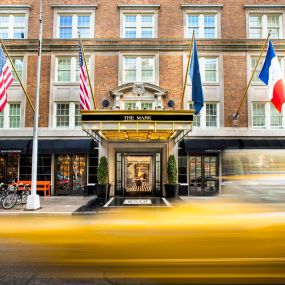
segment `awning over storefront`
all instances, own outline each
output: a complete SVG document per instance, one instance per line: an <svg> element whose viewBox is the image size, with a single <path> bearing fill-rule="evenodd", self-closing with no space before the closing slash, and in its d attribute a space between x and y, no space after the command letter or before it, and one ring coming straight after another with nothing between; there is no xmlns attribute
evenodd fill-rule
<svg viewBox="0 0 285 285"><path fill-rule="evenodd" d="M107 111L97 110L91 111L82 111L82 122L83 130L91 136L98 140L103 139L107 141L168 141L172 139L176 139L184 136L192 130L193 110L187 110L178 111L170 110L165 110L161 111L155 110L124 110L120 111L116 110Z"/></svg>
<svg viewBox="0 0 285 285"><path fill-rule="evenodd" d="M276 149L285 148L285 139L264 139L260 138L240 139L210 139L189 139L185 140L181 143L181 147L187 152L197 153L202 152L220 152L227 149Z"/></svg>
<svg viewBox="0 0 285 285"><path fill-rule="evenodd" d="M12 139L7 139L3 140L0 140L0 154L11 153L26 153L28 146L28 145L30 142L30 140Z"/></svg>
<svg viewBox="0 0 285 285"><path fill-rule="evenodd" d="M91 153L98 144L93 139L87 138L89 139L39 139L38 144L38 154L78 154ZM0 154L11 153L32 154L32 145L33 147L32 139L28 139L24 140L18 139L0 140Z"/></svg>
<svg viewBox="0 0 285 285"><path fill-rule="evenodd" d="M38 150L39 154L78 154L91 153L94 148L96 143L95 143L93 139L49 139L51 140L45 139L47 140L39 140L38 143ZM32 142L29 147L28 152L30 155L32 152Z"/></svg>

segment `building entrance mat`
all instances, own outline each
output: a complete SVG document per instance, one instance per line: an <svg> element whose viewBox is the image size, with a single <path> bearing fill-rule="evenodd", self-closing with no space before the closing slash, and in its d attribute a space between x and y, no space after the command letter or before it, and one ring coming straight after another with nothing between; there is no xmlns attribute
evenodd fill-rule
<svg viewBox="0 0 285 285"><path fill-rule="evenodd" d="M107 208L114 208L118 207L122 208L131 207L171 207L171 205L165 198L159 197L134 197L136 198L130 197L113 197L102 207Z"/></svg>

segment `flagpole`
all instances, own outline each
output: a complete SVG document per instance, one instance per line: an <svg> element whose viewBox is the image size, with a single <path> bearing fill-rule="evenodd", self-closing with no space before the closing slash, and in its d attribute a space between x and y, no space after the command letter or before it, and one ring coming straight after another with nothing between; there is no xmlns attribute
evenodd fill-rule
<svg viewBox="0 0 285 285"><path fill-rule="evenodd" d="M26 97L27 98L30 105L34 113L35 113L35 110L30 98L20 78L16 69L10 56L2 39L3 38L0 38L1 44L4 49L5 52L15 73L18 80Z"/></svg>
<svg viewBox="0 0 285 285"><path fill-rule="evenodd" d="M84 62L86 71L87 73L88 80L91 92L94 106L94 109L96 109L96 104L94 94L91 83L90 75L89 74L88 67L86 61L84 49L80 35L80 33L78 30L79 40L79 41L81 48Z"/></svg>
<svg viewBox="0 0 285 285"><path fill-rule="evenodd" d="M190 62L192 54L193 46L194 36L195 30L193 30L192 35L192 37L190 47L188 58L187 64L186 73L184 81L183 90L181 105L181 109L183 109L184 101L184 99L186 87L188 77L189 67Z"/></svg>
<svg viewBox="0 0 285 285"><path fill-rule="evenodd" d="M38 194L37 196L37 172L38 150L38 125L39 117L38 119L39 109L40 84L41 68L42 43L43 20L42 13L42 0L40 0L40 6L39 29L38 52L37 72L36 85L35 109L34 119L33 136L33 141L32 164L32 178L31 193L28 197L26 206L26 210L36 210L40 209L40 199Z"/></svg>
<svg viewBox="0 0 285 285"><path fill-rule="evenodd" d="M260 54L253 70L249 81L245 90L241 101L238 108L237 112L233 114L233 119L235 123L235 126L237 126L237 123L239 115L240 110L246 96L250 85L252 81L257 68L257 66L258 66L264 51L266 47L269 40L269 38L271 34L271 30L270 30L266 39L266 41L265 41Z"/></svg>

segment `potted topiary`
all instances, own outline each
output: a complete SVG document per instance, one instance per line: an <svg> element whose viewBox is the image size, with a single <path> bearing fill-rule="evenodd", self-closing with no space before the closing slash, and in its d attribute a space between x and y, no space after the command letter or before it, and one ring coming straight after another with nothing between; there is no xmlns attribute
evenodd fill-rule
<svg viewBox="0 0 285 285"><path fill-rule="evenodd" d="M169 183L165 184L165 189L166 197L169 198L173 198L178 196L178 192L179 184L177 183L178 181L178 173L176 160L174 155L170 155L168 161L167 171L168 177L168 182Z"/></svg>
<svg viewBox="0 0 285 285"><path fill-rule="evenodd" d="M97 191L97 197L99 198L103 198L107 200L109 197L110 184L108 182L107 184L108 172L108 164L107 160L105 156L102 156L100 159L99 164L97 170L97 175L98 185L96 185Z"/></svg>

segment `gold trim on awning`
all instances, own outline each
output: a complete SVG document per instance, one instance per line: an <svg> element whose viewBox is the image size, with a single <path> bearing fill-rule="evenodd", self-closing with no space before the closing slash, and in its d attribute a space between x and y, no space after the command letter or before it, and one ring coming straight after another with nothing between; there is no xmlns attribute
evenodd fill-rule
<svg viewBox="0 0 285 285"><path fill-rule="evenodd" d="M98 110L94 110L90 111L81 111L82 115L82 126L84 131L91 135L94 134L99 137L108 141L168 141L177 137L183 132L190 132L192 128L193 114L193 110L183 110L179 111L171 110L158 111L154 110L111 110L106 111Z"/></svg>

